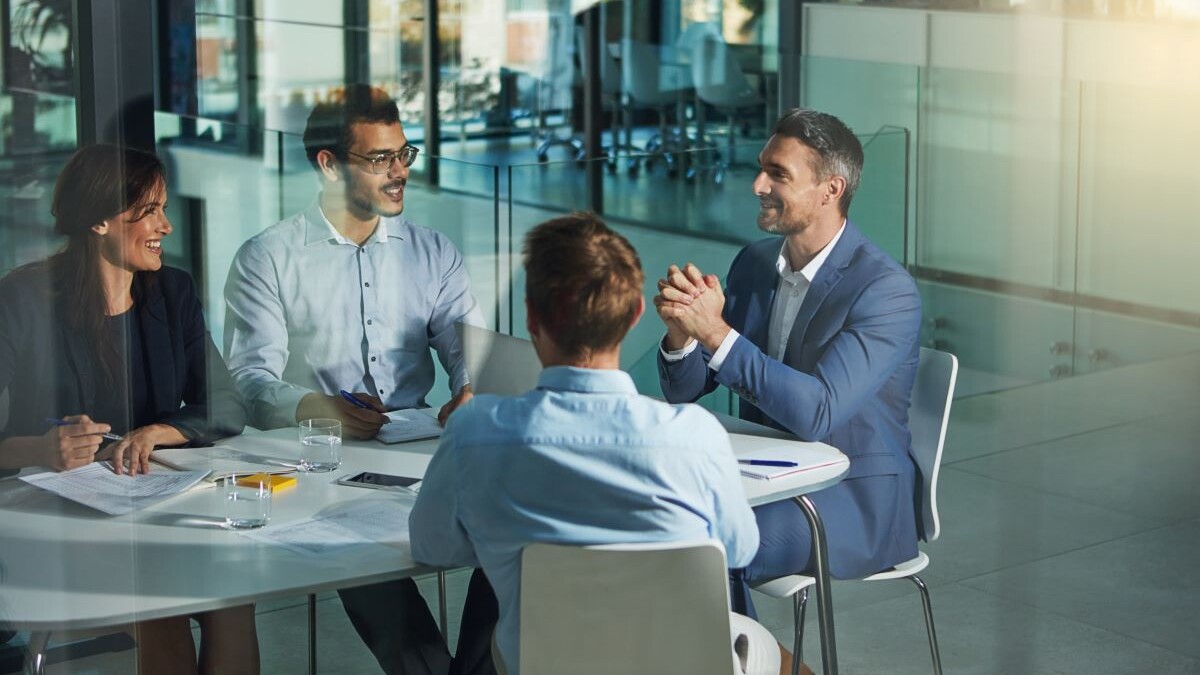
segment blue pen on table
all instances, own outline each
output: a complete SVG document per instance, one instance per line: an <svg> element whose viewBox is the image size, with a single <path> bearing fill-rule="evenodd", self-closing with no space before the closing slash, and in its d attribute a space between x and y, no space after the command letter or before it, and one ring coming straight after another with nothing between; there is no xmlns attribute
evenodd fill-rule
<svg viewBox="0 0 1200 675"><path fill-rule="evenodd" d="M738 459L739 464L755 466L784 467L797 467L799 463L790 461L772 460L742 459Z"/></svg>
<svg viewBox="0 0 1200 675"><path fill-rule="evenodd" d="M360 408L368 410L375 410L372 406L364 402L346 390L342 389L339 393L343 399Z"/></svg>
<svg viewBox="0 0 1200 675"><path fill-rule="evenodd" d="M70 425L75 423L60 419L46 417L45 422L58 426ZM119 441L123 439L123 436L111 433L105 433L100 435L105 439L112 441Z"/></svg>

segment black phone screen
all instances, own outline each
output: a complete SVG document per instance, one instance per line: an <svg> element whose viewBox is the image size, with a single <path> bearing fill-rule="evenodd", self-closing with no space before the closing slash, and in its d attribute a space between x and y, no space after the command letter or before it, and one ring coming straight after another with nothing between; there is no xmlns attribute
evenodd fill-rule
<svg viewBox="0 0 1200 675"><path fill-rule="evenodd" d="M362 472L352 477L345 479L345 482L358 483L369 485L385 486L390 487L408 487L420 482L420 479L408 477L369 472Z"/></svg>

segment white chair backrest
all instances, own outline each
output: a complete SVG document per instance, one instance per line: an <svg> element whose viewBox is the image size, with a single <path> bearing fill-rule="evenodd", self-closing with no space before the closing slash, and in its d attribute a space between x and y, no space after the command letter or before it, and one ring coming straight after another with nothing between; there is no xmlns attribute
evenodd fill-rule
<svg viewBox="0 0 1200 675"><path fill-rule="evenodd" d="M909 412L909 427L912 439L912 456L917 466L921 488L918 497L918 529L924 541L935 541L940 534L940 523L937 505L937 485L944 444L958 368L957 358L952 354L922 347Z"/></svg>
<svg viewBox="0 0 1200 675"><path fill-rule="evenodd" d="M693 542L613 545L589 547L533 544L523 550L520 622L520 672L524 675L610 675L614 673L687 673L697 675L728 675L735 670L730 643L727 574L724 549L718 541Z"/></svg>
<svg viewBox="0 0 1200 675"><path fill-rule="evenodd" d="M621 63L622 85L634 102L642 105L655 106L673 104L681 91L691 87L690 74L684 67L662 65L661 47L644 42L623 38L620 43L621 47Z"/></svg>
<svg viewBox="0 0 1200 675"><path fill-rule="evenodd" d="M698 96L705 102L718 108L739 107L759 98L757 94L724 41L719 35L708 34L698 38L692 45L692 78Z"/></svg>
<svg viewBox="0 0 1200 675"><path fill-rule="evenodd" d="M539 110L568 110L572 104L572 87L577 76L576 68L574 63L573 18L569 12L552 13L547 16L547 33L546 48L537 85Z"/></svg>
<svg viewBox="0 0 1200 675"><path fill-rule="evenodd" d="M615 96L621 94L621 71L609 44L601 43L599 56L600 66L601 93L606 96ZM581 81L586 67L584 60L586 56L585 34L582 27L576 27L574 41Z"/></svg>
<svg viewBox="0 0 1200 675"><path fill-rule="evenodd" d="M709 22L693 22L688 24L675 41L675 45L679 48L690 53L694 48L697 42L703 39L710 37L721 39L721 30L717 23Z"/></svg>

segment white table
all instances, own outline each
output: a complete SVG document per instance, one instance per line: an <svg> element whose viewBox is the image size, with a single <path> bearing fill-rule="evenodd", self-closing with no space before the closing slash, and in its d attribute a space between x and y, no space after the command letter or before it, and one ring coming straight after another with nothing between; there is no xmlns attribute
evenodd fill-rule
<svg viewBox="0 0 1200 675"><path fill-rule="evenodd" d="M812 467L793 475L769 481L742 478L749 501L752 507L792 498L801 509L813 534L811 557L822 654L823 675L838 675L835 633L827 555L827 542L824 527L815 506L807 495L840 482L849 469L849 459L838 450L825 444L796 441L791 434L719 413L718 418L729 432L735 453L741 456L752 456L756 449L784 442L795 445L810 461L801 463Z"/></svg>
<svg viewBox="0 0 1200 675"><path fill-rule="evenodd" d="M438 571L415 562L406 543L393 546L359 546L318 556L305 556L277 546L258 542L219 527L223 520L219 489L201 487L141 511L118 517L107 516L10 478L0 481L0 617L14 627L34 632L30 650L38 659L51 631L98 628L235 606L276 597L308 594ZM394 493L333 484L335 478L365 470L409 476L422 476L436 447L436 439L388 446L375 441L344 444L342 467L334 473L298 475L298 486L274 495L272 523L300 520L348 500L397 499ZM814 463L834 463L774 481L743 480L752 505L793 497L837 482L848 468L848 461L838 450L818 444L805 444L813 450ZM225 442L262 456L297 460L300 448L293 429L252 433ZM750 453L762 443L778 444L780 440L734 435L736 451ZM818 588L818 602L825 605L828 596Z"/></svg>

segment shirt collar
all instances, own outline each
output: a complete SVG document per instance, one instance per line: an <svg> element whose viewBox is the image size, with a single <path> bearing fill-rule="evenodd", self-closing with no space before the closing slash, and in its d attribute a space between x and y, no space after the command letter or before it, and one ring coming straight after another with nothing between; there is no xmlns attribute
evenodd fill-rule
<svg viewBox="0 0 1200 675"><path fill-rule="evenodd" d="M320 196L318 196L304 213L306 221L305 236L305 246L332 240L339 244L356 245L340 234L325 215L320 206ZM364 242L363 246L374 243L385 243L389 238L404 239L401 233L404 221L398 216L393 218L381 217L375 230L369 238ZM393 227L389 229L389 221Z"/></svg>
<svg viewBox="0 0 1200 675"><path fill-rule="evenodd" d="M604 393L637 394L636 386L628 373L620 370L583 368L568 366L554 366L543 369L538 378L538 388L586 393Z"/></svg>
<svg viewBox="0 0 1200 675"><path fill-rule="evenodd" d="M846 230L846 220L844 219L842 224L838 231L828 244L807 264L799 272L810 284ZM785 278L791 276L795 273L792 269L785 255L787 241L785 237L776 264L776 269L780 276Z"/></svg>

